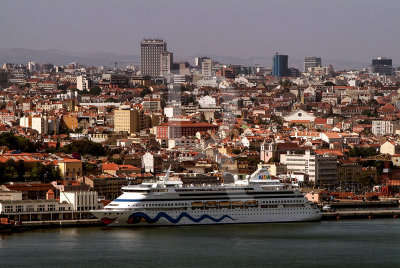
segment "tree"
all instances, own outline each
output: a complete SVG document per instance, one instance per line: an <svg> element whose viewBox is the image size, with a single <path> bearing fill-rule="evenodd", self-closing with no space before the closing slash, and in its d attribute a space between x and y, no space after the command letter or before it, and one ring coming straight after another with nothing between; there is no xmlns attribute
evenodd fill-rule
<svg viewBox="0 0 400 268"><path fill-rule="evenodd" d="M87 175L95 173L97 173L99 170L97 165L87 162L83 162L82 170L83 174L83 175Z"/></svg>
<svg viewBox="0 0 400 268"><path fill-rule="evenodd" d="M91 95L100 95L102 93L102 89L100 87L96 86L94 87L92 87L89 92Z"/></svg>
<svg viewBox="0 0 400 268"><path fill-rule="evenodd" d="M58 90L66 91L67 87L65 84L62 84L58 85Z"/></svg>
<svg viewBox="0 0 400 268"><path fill-rule="evenodd" d="M25 165L23 160L19 160L19 161L15 163L15 167L18 175L18 180L22 181L24 180L24 176L26 172L26 170Z"/></svg>
<svg viewBox="0 0 400 268"><path fill-rule="evenodd" d="M152 92L149 88L144 88L140 93L140 97L142 97L142 98L149 94L153 93Z"/></svg>
<svg viewBox="0 0 400 268"><path fill-rule="evenodd" d="M279 125L283 125L283 121L281 117L275 115L271 115L271 121L272 121L278 124Z"/></svg>
<svg viewBox="0 0 400 268"><path fill-rule="evenodd" d="M25 152L35 152L39 149L39 144L36 144L32 142L28 139L24 137L15 135L10 132L5 132L7 133L1 133L0 136L0 146L7 146L9 149L14 150L19 150Z"/></svg>
<svg viewBox="0 0 400 268"><path fill-rule="evenodd" d="M370 147L366 148L360 147L355 146L357 147L350 148L348 154L351 157L360 157L365 158L373 156L378 154L374 148Z"/></svg>
<svg viewBox="0 0 400 268"><path fill-rule="evenodd" d="M82 140L74 141L66 146L65 145L62 149L63 152L71 154L77 152L82 155L84 154L88 154L96 156L101 156L105 155L106 151L104 147L100 144L95 142L89 141L88 139L84 139Z"/></svg>
<svg viewBox="0 0 400 268"><path fill-rule="evenodd" d="M107 102L117 102L118 100L112 97L108 98L104 101Z"/></svg>
<svg viewBox="0 0 400 268"><path fill-rule="evenodd" d="M367 170L363 170L360 175L360 176L356 178L358 183L362 186L365 187L371 187L377 183L376 179L375 174L371 169Z"/></svg>
<svg viewBox="0 0 400 268"><path fill-rule="evenodd" d="M37 163L32 170L30 176L32 180L37 180L46 183L59 179L61 178L60 173L58 169L56 169L54 165L45 165L41 163Z"/></svg>
<svg viewBox="0 0 400 268"><path fill-rule="evenodd" d="M362 115L371 116L372 112L371 114L371 110L363 110L362 113Z"/></svg>
<svg viewBox="0 0 400 268"><path fill-rule="evenodd" d="M112 158L108 160L110 161L108 162L110 162L114 163L118 165L122 165L123 164L123 160L122 159L118 159Z"/></svg>
<svg viewBox="0 0 400 268"><path fill-rule="evenodd" d="M4 167L4 176L5 178L9 178L10 181L12 181L18 178L18 173L15 166L15 162L11 159L9 160L7 160Z"/></svg>
<svg viewBox="0 0 400 268"><path fill-rule="evenodd" d="M333 83L334 82L328 81L323 84L326 86L337 86Z"/></svg>

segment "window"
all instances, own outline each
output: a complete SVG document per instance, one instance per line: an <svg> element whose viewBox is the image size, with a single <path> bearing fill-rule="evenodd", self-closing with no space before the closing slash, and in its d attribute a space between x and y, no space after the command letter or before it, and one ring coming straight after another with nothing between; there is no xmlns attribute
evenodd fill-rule
<svg viewBox="0 0 400 268"><path fill-rule="evenodd" d="M5 206L5 212L8 213L6 212L10 213L8 212L13 212L13 206Z"/></svg>

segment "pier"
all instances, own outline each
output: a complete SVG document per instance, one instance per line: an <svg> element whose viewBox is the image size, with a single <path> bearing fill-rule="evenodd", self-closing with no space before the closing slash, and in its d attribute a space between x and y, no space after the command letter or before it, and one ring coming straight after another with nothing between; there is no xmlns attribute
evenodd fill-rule
<svg viewBox="0 0 400 268"><path fill-rule="evenodd" d="M322 220L331 220L352 219L363 219L384 218L400 218L400 209L388 209L384 210L355 210L343 211L327 212L323 212Z"/></svg>
<svg viewBox="0 0 400 268"><path fill-rule="evenodd" d="M41 228L62 227L83 227L102 226L101 222L97 219L81 219L77 220L59 220L37 221L27 221L21 222L21 225L26 227L33 228Z"/></svg>
<svg viewBox="0 0 400 268"><path fill-rule="evenodd" d="M56 228L79 227L91 227L102 226L101 222L97 219L81 219L77 220L59 220L37 221L27 221L10 224L0 224L0 233L9 233L27 231L32 229L51 228Z"/></svg>

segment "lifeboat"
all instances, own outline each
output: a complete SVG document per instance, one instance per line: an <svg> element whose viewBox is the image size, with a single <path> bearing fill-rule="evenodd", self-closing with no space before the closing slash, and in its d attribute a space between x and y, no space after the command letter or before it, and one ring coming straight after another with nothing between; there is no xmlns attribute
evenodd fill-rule
<svg viewBox="0 0 400 268"><path fill-rule="evenodd" d="M243 206L244 203L241 201L234 201L233 203L232 201L232 206L235 207L239 207Z"/></svg>
<svg viewBox="0 0 400 268"><path fill-rule="evenodd" d="M215 201L210 201L205 203L206 208L215 208L217 206L217 202Z"/></svg>
<svg viewBox="0 0 400 268"><path fill-rule="evenodd" d="M232 204L228 201L223 201L219 202L219 207L224 208L230 207L231 205Z"/></svg>
<svg viewBox="0 0 400 268"><path fill-rule="evenodd" d="M245 204L246 207L254 207L258 205L258 201L254 200L248 200L250 201L246 201Z"/></svg>
<svg viewBox="0 0 400 268"><path fill-rule="evenodd" d="M192 204L192 208L203 208L204 204L201 202L193 202Z"/></svg>

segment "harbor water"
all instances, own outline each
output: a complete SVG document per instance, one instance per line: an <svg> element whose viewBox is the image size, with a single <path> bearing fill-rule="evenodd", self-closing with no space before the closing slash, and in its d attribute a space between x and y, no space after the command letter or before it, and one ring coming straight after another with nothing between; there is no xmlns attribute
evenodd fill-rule
<svg viewBox="0 0 400 268"><path fill-rule="evenodd" d="M4 235L0 235L0 257L1 267L13 267L17 266L30 267L288 267L327 267L347 265L351 267L400 267L400 219L376 219L372 220L357 220L327 221L304 223L195 226L170 227L120 228L94 227L42 229Z"/></svg>

